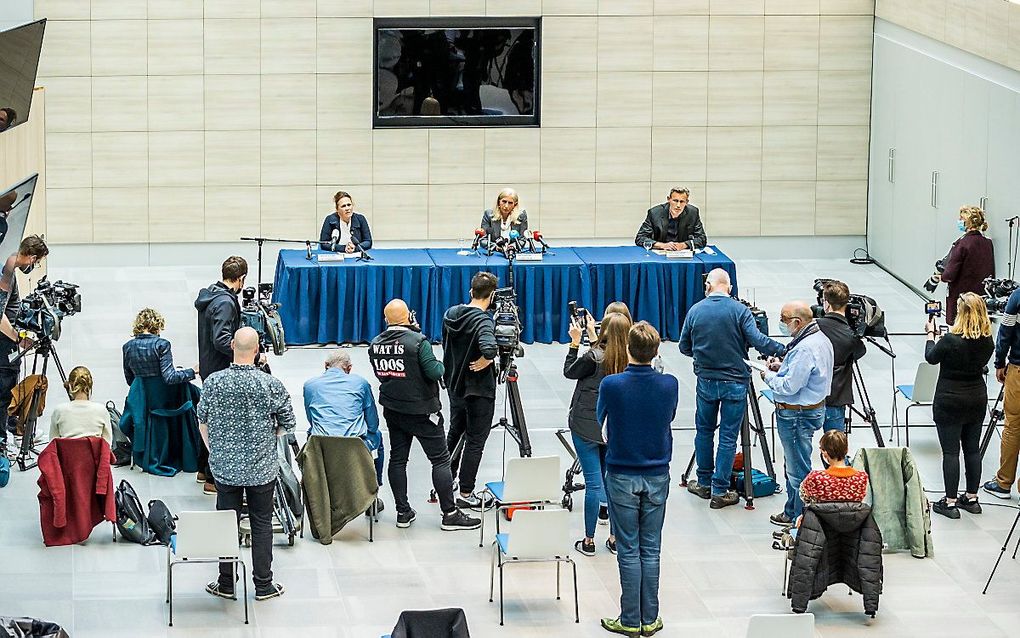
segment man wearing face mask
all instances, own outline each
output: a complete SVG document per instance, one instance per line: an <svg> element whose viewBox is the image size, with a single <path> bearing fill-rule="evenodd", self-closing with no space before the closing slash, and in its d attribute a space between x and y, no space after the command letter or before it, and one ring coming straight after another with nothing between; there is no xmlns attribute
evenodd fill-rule
<svg viewBox="0 0 1020 638"><path fill-rule="evenodd" d="M230 256L221 265L221 279L200 291L194 305L198 312L198 333L199 369L204 379L219 371L229 368L234 357L231 343L241 323L240 306L238 295L243 288L248 269L247 260L238 256ZM198 473L198 480L205 483L204 493L216 495L215 482L208 464L208 452L204 447L198 460L200 468L205 470Z"/></svg>
<svg viewBox="0 0 1020 638"><path fill-rule="evenodd" d="M831 391L825 402L825 419L823 425L824 431L836 430L845 431L845 421L846 407L853 404L853 363L866 354L867 349L863 341L851 330L846 318L846 309L850 294L847 285L842 282L833 280L826 283L822 290L823 307L825 315L816 319L818 326L831 343L833 348L834 366L831 384Z"/></svg>
<svg viewBox="0 0 1020 638"><path fill-rule="evenodd" d="M693 306L685 318L679 345L681 353L694 358L694 371L697 378L695 455L697 462L697 481L688 481L688 491L704 499L711 499L711 509L717 509L739 502L738 494L729 488L738 435L747 404L749 370L744 361L751 346L764 355L780 355L786 348L759 331L749 308L730 296L731 285L728 273L722 269L713 269L706 278L706 298ZM715 430L719 429L719 443L713 459Z"/></svg>
<svg viewBox="0 0 1020 638"><path fill-rule="evenodd" d="M786 347L786 353L782 361L774 358L769 360L769 371L760 373L765 382L773 391L776 410L776 426L784 450L787 484L787 500L783 511L770 517L772 523L786 528L802 514L803 504L799 494L800 485L811 469L812 438L815 432L822 427L825 417L825 401L830 391L833 368L833 346L814 320L808 303L796 300L783 306L780 317L780 328L783 333L794 338Z"/></svg>
<svg viewBox="0 0 1020 638"><path fill-rule="evenodd" d="M34 342L28 338L21 339L13 325L20 304L20 300L15 270L19 270L25 274L30 273L41 259L48 255L48 247L39 235L30 235L22 240L18 252L8 259L0 276L0 340L0 405L10 405L13 388L17 385L20 369L18 364L11 364L10 359L18 354L19 345L24 348L30 347ZM0 443L5 443L7 438L7 419L3 418L0 422Z"/></svg>

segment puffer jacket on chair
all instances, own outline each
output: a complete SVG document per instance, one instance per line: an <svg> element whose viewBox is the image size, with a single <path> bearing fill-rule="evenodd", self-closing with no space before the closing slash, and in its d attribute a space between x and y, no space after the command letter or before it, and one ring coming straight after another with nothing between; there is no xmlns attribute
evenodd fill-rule
<svg viewBox="0 0 1020 638"><path fill-rule="evenodd" d="M883 585L882 536L868 505L857 502L826 502L806 504L798 533L790 572L788 593L793 612L805 613L809 601L818 598L831 584L843 583L864 596L865 613L873 617L877 613L879 600Z"/></svg>

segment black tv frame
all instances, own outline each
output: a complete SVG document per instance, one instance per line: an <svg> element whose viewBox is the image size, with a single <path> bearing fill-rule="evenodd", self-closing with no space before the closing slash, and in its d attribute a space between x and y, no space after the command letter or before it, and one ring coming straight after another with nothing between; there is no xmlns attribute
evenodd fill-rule
<svg viewBox="0 0 1020 638"><path fill-rule="evenodd" d="M12 125L0 132L0 134L13 129L29 121L34 94L38 79L38 70L42 52L42 48L45 37L45 30L48 18L39 19L9 27L0 31L0 39L12 32L37 26L40 26L42 30L42 36L39 42L39 49L36 53L35 58L35 66L32 77L32 86L29 92L28 103L22 112L17 112L17 121ZM9 106L13 105L0 104L0 107Z"/></svg>
<svg viewBox="0 0 1020 638"><path fill-rule="evenodd" d="M542 77L541 76L542 18L533 16L495 17L472 17L454 16L450 17L399 17L375 18L373 22L373 35L372 106L373 128L461 128L540 127ZM379 116L378 60L379 32L384 29L442 29L510 28L535 29L535 77L534 110L533 115L429 116L418 115L400 116Z"/></svg>

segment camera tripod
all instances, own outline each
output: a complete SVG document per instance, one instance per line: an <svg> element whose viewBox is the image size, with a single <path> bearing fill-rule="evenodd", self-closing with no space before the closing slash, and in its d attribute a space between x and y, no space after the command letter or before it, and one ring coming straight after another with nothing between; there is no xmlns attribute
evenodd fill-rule
<svg viewBox="0 0 1020 638"><path fill-rule="evenodd" d="M860 409L854 404L847 405L849 409L845 424L845 430L847 435L851 434L853 414L858 415L865 422L869 424L873 432L878 447L886 447L878 422L875 410L871 402L857 359L852 362L852 374L854 389L860 399L861 405Z"/></svg>
<svg viewBox="0 0 1020 638"><path fill-rule="evenodd" d="M28 411L23 427L22 439L18 455L16 460L19 470L24 471L36 467L39 453L34 441L37 429L39 406L43 400L43 396L45 392L45 384L39 381L33 388ZM41 378L46 379L48 364L51 356L57 368L65 391L67 387L67 377L52 340L48 337L44 337L13 359L10 363L16 363L22 359L30 352L35 352L32 367L32 375L36 375L40 359L42 359Z"/></svg>
<svg viewBox="0 0 1020 638"><path fill-rule="evenodd" d="M753 377L748 379L747 398L747 409L745 409L740 428L741 449L743 457L743 485L745 504L745 509L753 510L754 494L752 480L751 463L752 433L757 439L765 464L766 474L775 480L776 475L754 384ZM693 470L696 462L696 451L692 456L681 478L680 485L684 487L688 486L688 477Z"/></svg>
<svg viewBox="0 0 1020 638"><path fill-rule="evenodd" d="M991 441L992 435L997 432L997 427L1000 421L1004 416L1004 412L1002 408L1004 397L1004 385L1001 385L998 395L991 409L990 408L987 428L982 438L979 449L980 459L983 460Z"/></svg>

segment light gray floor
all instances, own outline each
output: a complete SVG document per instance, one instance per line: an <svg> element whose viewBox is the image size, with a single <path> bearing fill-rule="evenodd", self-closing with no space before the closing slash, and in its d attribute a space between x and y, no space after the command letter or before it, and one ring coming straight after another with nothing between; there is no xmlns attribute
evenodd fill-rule
<svg viewBox="0 0 1020 638"><path fill-rule="evenodd" d="M497 606L487 598L489 550L478 548L476 532L440 532L437 508L424 502L430 486L428 462L416 447L410 465L410 497L420 516L411 530L396 530L389 487L381 490L387 505L373 545L367 542L367 522L354 522L328 547L309 539L275 549L274 572L288 590L281 599L252 604L252 626L244 627L240 603L214 599L201 590L215 570L207 566L183 567L179 572L175 628L165 628L163 549L110 542L108 524L97 529L85 545L44 549L39 531L36 472L14 473L10 486L0 492L0 554L4 576L0 590L0 615L36 615L62 624L76 638L123 636L339 636L365 638L387 633L403 608L464 607L474 636L603 636L597 619L618 613L619 583L614 559L603 547L606 529L598 529L599 553L593 559L577 555L582 623L575 626L569 597L555 601L553 566L513 566L507 570L506 628L499 628ZM811 606L821 636L1003 636L1015 633L1020 616L1016 604L1020 565L1006 558L987 597L979 593L1016 512L988 506L984 514L953 521L934 516L935 559L919 560L903 554L885 556L885 590L877 620L864 617L860 597L837 585ZM759 499L753 512L736 506L717 513L676 485L692 450L693 432L676 432L672 472L674 480L664 531L661 594L664 636L742 637L751 614L789 612L788 602L780 596L783 556L771 548L769 514L781 509L783 496ZM73 268L50 273L82 285L84 312L68 320L58 350L66 366L89 365L97 380L95 400L123 400L126 390L120 367L120 345L129 337L133 313L147 304L163 311L179 365L196 361L194 297L198 289L216 279L216 269L196 268ZM756 299L774 323L783 300L813 297L812 277L829 276L847 281L853 291L874 296L888 313L888 325L896 332L921 332L924 321L921 300L874 266L852 266L844 259L744 261L737 263L742 296ZM565 345L536 345L519 361L520 383L536 454L564 454L552 433L564 425L572 384L560 375ZM121 468L114 477L130 479L144 501L160 497L175 511L212 508L215 500L202 494L192 475L158 478ZM324 350L298 348L273 361L274 370L299 400L302 381L320 372ZM883 427L890 422L891 392L890 358L872 348L861 366ZM694 406L691 364L671 342L661 349L668 370L682 381L676 427L692 427ZM913 430L912 447L929 489L941 487L941 456L933 429ZM897 383L910 383L923 346L921 336L895 337ZM517 453L498 430L490 438L479 477L484 481L500 477L502 457ZM871 431L860 428L851 435L852 447L875 445ZM353 348L355 372L370 375L364 348ZM998 438L985 461L985 478L995 470ZM576 535L583 531L580 506L570 517ZM54 382L49 395L50 406L65 400ZM930 413L919 409L916 419L930 419Z"/></svg>

